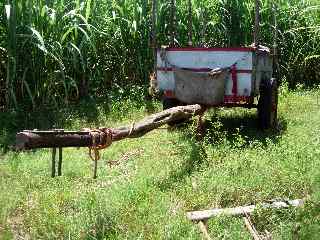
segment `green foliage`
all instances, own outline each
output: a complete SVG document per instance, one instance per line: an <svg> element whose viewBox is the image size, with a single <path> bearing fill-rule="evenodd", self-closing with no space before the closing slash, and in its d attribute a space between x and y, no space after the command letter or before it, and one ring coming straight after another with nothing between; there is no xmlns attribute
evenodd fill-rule
<svg viewBox="0 0 320 240"><path fill-rule="evenodd" d="M85 96L105 97L113 88L130 88L134 86L147 87L149 74L152 70L152 50L149 43L151 32L151 1L141 0L102 1L92 0L55 0L49 1L39 0L11 0L1 2L0 37L0 55L5 59L1 61L0 84L1 98L5 99L7 105L14 106L24 104L35 107L40 104L57 106L74 102ZM287 1L277 0L278 8L277 12L281 75L286 77L290 88L295 87L298 83L308 85L319 84L319 39L320 7L317 1ZM252 43L254 13L252 0L204 0L202 1L192 1L193 31L193 45L211 47L234 46L244 46ZM274 30L272 5L275 1L263 0L261 4L261 42L271 48L274 42L273 35ZM168 45L170 41L170 1L160 0L158 7L157 36L159 45ZM188 40L188 10L187 1L177 1L177 45L186 47Z"/></svg>
<svg viewBox="0 0 320 240"><path fill-rule="evenodd" d="M308 203L302 209L259 210L251 217L258 231L268 230L274 239L318 239L320 224L319 213L320 159L319 142L319 106L315 99L320 96L320 89L311 91L301 90L291 93L284 84L281 88L279 103L279 113L280 121L277 131L260 132L257 127L256 111L252 110L221 109L217 111L208 112L204 117L206 127L203 141L198 141L195 134L196 119L177 128L161 129L152 132L141 138L131 139L113 143L111 147L101 152L102 158L99 162L99 176L97 180L92 179L92 165L86 149L64 149L63 176L50 179L50 163L51 153L48 149L25 152L8 151L8 145L13 143L16 131L27 128L53 128L80 129L84 127L129 125L147 114L149 104L154 105L155 111L160 109L159 104L142 102L139 88L130 93L119 90L117 94L104 102L97 102L90 98L75 107L28 112L14 112L0 115L0 121L3 131L0 135L0 147L7 146L4 154L0 154L0 239L11 239L15 237L37 239L202 239L197 226L186 219L185 211L218 207L230 207L258 203L277 198L285 199L308 198ZM209 220L209 233L219 239L248 239L250 236L241 218L223 217ZM119 102L118 95L125 101Z"/></svg>

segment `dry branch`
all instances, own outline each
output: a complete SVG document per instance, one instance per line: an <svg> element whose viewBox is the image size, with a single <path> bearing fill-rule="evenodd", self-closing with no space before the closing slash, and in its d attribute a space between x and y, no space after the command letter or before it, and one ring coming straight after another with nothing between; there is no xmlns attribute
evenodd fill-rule
<svg viewBox="0 0 320 240"><path fill-rule="evenodd" d="M243 219L247 228L249 231L254 240L262 240L253 224L252 223L249 216L248 215L244 217L243 218Z"/></svg>
<svg viewBox="0 0 320 240"><path fill-rule="evenodd" d="M232 208L216 209L207 210L199 211L195 211L187 212L187 216L189 220L196 221L200 221L215 217L223 215L234 216L240 215L239 216L252 213L257 207L257 205L250 205L248 206L244 206ZM274 209L285 208L292 206L293 207L298 207L302 206L305 202L306 201L302 199L298 199L296 200L285 201L281 201L270 203L265 203L261 204L262 209L263 208L270 208Z"/></svg>
<svg viewBox="0 0 320 240"><path fill-rule="evenodd" d="M43 148L66 147L88 147L93 145L93 143L100 145L106 144L108 138L107 133L112 133L112 141L118 141L127 138L138 138L153 130L173 121L180 121L189 119L193 116L202 114L204 110L200 105L196 104L196 105L181 106L172 108L149 116L142 120L129 126L114 128L99 128L100 135L95 139L89 130L79 131L68 131L64 132L60 131L33 131L27 130L16 134L16 147L18 150L27 149Z"/></svg>
<svg viewBox="0 0 320 240"><path fill-rule="evenodd" d="M208 232L207 225L207 224L202 221L199 221L198 224L200 230L203 234L203 237L207 240L211 240L211 238Z"/></svg>

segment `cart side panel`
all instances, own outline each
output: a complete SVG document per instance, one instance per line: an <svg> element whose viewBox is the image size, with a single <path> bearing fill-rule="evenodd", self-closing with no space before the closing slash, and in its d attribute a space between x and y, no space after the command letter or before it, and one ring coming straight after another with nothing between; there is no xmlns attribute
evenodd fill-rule
<svg viewBox="0 0 320 240"><path fill-rule="evenodd" d="M157 58L157 67L161 68L170 67L170 65L174 65L183 68L200 69L211 68L209 69L229 67L237 62L237 69L242 70L252 70L252 56L253 52L248 50L239 51L227 50L188 50L182 49L180 50L169 50L164 54L160 54L160 51L158 51ZM166 57L167 63L164 60Z"/></svg>
<svg viewBox="0 0 320 240"><path fill-rule="evenodd" d="M163 52L158 51L157 72L157 78L158 86L160 90L175 92L175 83L173 71L173 67L186 68L192 71L199 72L205 72L210 71L210 69L231 67L232 65L236 64L236 76L228 75L225 85L225 96L242 96L247 97L252 96L254 89L252 78L253 62L253 51L244 48L242 49L217 49L211 50L199 49L195 50L181 49L170 50L165 52L165 57ZM234 92L234 84L236 84L236 94ZM236 83L234 82L236 78Z"/></svg>
<svg viewBox="0 0 320 240"><path fill-rule="evenodd" d="M160 90L169 91L173 91L174 93L175 84L174 75L172 69L167 69L169 70L158 70L157 75L158 81L158 85ZM237 89L237 96L251 96L251 85L252 83L251 78L252 74L250 73L237 73L237 82L238 80ZM228 96L233 95L232 91L233 85L233 81L231 75L229 75L226 80L225 87L225 95Z"/></svg>

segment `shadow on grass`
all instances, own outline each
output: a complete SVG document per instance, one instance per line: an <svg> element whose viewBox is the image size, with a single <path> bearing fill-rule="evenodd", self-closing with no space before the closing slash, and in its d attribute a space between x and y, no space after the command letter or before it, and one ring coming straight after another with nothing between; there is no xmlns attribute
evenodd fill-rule
<svg viewBox="0 0 320 240"><path fill-rule="evenodd" d="M287 128L287 124L286 120L281 117L279 117L277 125L274 129L263 130L262 131L258 125L258 120L256 114L251 113L247 113L244 115L235 115L221 116L213 115L211 120L205 122L205 127L209 133L213 122L219 122L221 123L219 131L225 134L225 137L231 145L235 146L239 146L239 138L243 139L243 143L242 147L246 147L248 143L256 141L266 145L269 140L273 141L271 142L276 143L279 141L279 137L285 132Z"/></svg>
<svg viewBox="0 0 320 240"><path fill-rule="evenodd" d="M188 143L188 148L191 150L181 169L172 171L169 176L158 184L160 190L164 191L176 186L176 183L183 181L184 179L200 169L206 164L207 156L205 149L204 143L214 146L214 145L223 143L226 139L228 144L237 148L245 148L249 146L249 143L254 141L259 142L263 145L267 145L270 140L274 143L279 142L279 137L286 130L287 124L285 119L280 118L278 121L278 125L277 129L271 130L262 130L258 127L256 114L247 114L243 115L239 115L221 116L213 115L211 119L205 120L203 124L204 134L205 137L200 140L196 140L193 133L190 133L186 128L187 123L180 126L176 129L183 131L180 140ZM184 155L185 151L183 149L180 155Z"/></svg>
<svg viewBox="0 0 320 240"><path fill-rule="evenodd" d="M180 182L186 177L191 175L196 171L198 171L200 167L204 164L207 158L207 156L204 148L201 142L197 141L191 133L187 133L184 129L183 133L180 138L181 141L187 142L188 146L187 148L189 153L181 168L176 171L172 171L169 177L159 182L158 186L161 191L164 191L170 189L170 188L175 187L175 183ZM185 148L181 149L181 155L182 155L186 152Z"/></svg>

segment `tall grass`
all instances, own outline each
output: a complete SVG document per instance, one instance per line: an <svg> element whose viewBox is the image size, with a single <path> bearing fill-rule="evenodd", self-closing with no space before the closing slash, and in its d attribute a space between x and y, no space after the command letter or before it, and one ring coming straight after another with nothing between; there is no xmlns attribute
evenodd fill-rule
<svg viewBox="0 0 320 240"><path fill-rule="evenodd" d="M203 239L196 225L188 221L185 215L186 211L216 207L221 208L261 203L271 199L292 199L308 197L307 205L303 208L268 211L259 210L252 215L252 220L259 232L269 231L274 239L318 239L320 228L319 210L320 206L320 160L319 141L320 117L319 106L310 103L320 94L320 90L289 92L287 88L280 87L279 108L281 115L279 132L262 132L257 129L255 111L244 109L213 111L207 112L204 118L206 128L203 141L196 141L194 132L196 121L180 127L174 131L154 131L141 139L120 141L101 153L98 179L92 180L91 162L88 158L87 150L64 149L63 176L50 180L50 150L42 150L18 153L11 151L1 156L1 149L14 139L14 133L24 124L28 128L47 128L53 126L69 129L78 129L84 126L116 126L130 124L133 120L142 118L145 114L146 106L134 106L137 101L116 101L111 105L116 108L106 115L104 105L95 106L95 101L89 101L76 107L62 108L54 112L41 111L37 110L28 114L20 112L0 113L0 125L5 128L0 135L0 239L156 239ZM209 220L208 232L216 239L251 239L242 219L223 217Z"/></svg>
<svg viewBox="0 0 320 240"><path fill-rule="evenodd" d="M151 1L143 0L49 0L9 0L1 3L0 40L1 52L0 90L5 101L7 106L17 106L23 103L34 108L39 104L61 105L78 100L85 96L106 97L112 88L123 89L134 86L146 87L153 64L152 51L150 46L151 30ZM279 41L281 74L292 88L298 83L313 85L320 83L320 77L318 72L320 49L320 5L316 0L292 1L277 0L278 10L276 14L279 22ZM239 46L250 45L254 39L252 34L254 14L252 0L203 0L201 1L192 1L193 29L193 44L197 46ZM170 1L160 0L158 8L157 34L159 46L170 44ZM263 44L271 47L273 43L273 12L271 6L274 1L263 0L261 12L261 37ZM188 1L177 0L177 45L185 47L188 43ZM5 9L10 9L10 15L6 14Z"/></svg>

